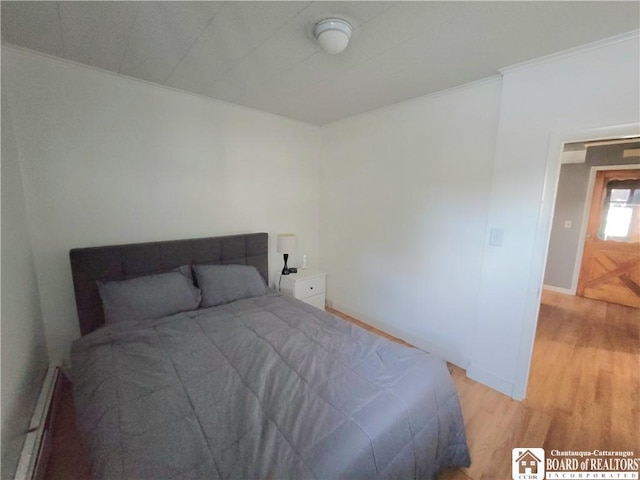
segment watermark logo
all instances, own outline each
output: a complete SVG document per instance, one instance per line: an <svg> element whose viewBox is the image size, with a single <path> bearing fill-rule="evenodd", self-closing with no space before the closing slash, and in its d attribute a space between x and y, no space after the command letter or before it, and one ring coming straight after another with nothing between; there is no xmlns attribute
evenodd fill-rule
<svg viewBox="0 0 640 480"><path fill-rule="evenodd" d="M541 448L521 448L512 449L512 476L513 480L545 480L545 451Z"/></svg>
<svg viewBox="0 0 640 480"><path fill-rule="evenodd" d="M598 450L587 451L561 450L552 449L545 454L545 450L541 448L532 448L521 447L512 449L512 480L640 480L640 460L633 451L620 451Z"/></svg>

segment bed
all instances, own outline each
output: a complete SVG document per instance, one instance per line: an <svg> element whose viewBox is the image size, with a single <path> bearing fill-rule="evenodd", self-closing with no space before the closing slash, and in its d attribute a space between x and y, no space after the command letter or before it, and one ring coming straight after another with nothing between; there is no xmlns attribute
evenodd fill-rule
<svg viewBox="0 0 640 480"><path fill-rule="evenodd" d="M439 357L389 341L316 308L268 289L268 235L256 234L76 249L69 253L82 338L71 345L72 375L78 424L90 454L95 478L276 479L435 478L443 467L468 466L470 462L459 401L446 364ZM141 314L123 307L131 294L131 284L147 310ZM185 291L174 296L175 284L158 283L169 279ZM169 310L153 310L160 304Z"/></svg>

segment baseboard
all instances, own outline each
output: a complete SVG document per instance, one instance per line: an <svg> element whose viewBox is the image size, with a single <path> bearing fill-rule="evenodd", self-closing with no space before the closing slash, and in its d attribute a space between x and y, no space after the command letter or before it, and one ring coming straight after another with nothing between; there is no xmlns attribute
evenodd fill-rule
<svg viewBox="0 0 640 480"><path fill-rule="evenodd" d="M400 331L394 330L387 325L382 325L369 319L363 321L358 314L352 313L349 309L341 305L335 304L330 301L326 301L327 307L349 316L378 330L386 334L401 340L423 351L435 354L443 358L447 361L462 369L466 369L469 364L469 358L460 353L441 348L437 345L431 343L422 339L407 335Z"/></svg>
<svg viewBox="0 0 640 480"><path fill-rule="evenodd" d="M51 448L51 426L55 418L55 402L60 395L56 395L61 373L59 367L53 365L47 371L27 433L15 475L15 480L29 480L40 479L44 477L45 472Z"/></svg>
<svg viewBox="0 0 640 480"><path fill-rule="evenodd" d="M545 284L544 286L543 284L543 289L546 290L553 292L565 294L570 295L574 295L575 297L575 291L568 289Z"/></svg>
<svg viewBox="0 0 640 480"><path fill-rule="evenodd" d="M467 368L467 377L473 380L483 384L501 393L513 398L513 383L507 380L501 378L487 371L471 365ZM514 398L517 400L522 400L518 398Z"/></svg>

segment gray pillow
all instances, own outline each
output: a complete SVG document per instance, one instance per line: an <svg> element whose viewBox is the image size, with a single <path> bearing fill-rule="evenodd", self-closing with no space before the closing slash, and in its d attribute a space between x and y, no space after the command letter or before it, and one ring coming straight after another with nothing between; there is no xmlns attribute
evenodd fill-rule
<svg viewBox="0 0 640 480"><path fill-rule="evenodd" d="M200 290L194 286L189 267L185 266L166 273L143 276L121 281L97 282L98 290L101 298L106 323L115 323L130 320L141 320L158 318L180 312L193 310L199 307L201 296Z"/></svg>
<svg viewBox="0 0 640 480"><path fill-rule="evenodd" d="M231 264L233 265L194 265L193 267L198 285L202 291L202 307L210 307L242 299L265 295L267 291L264 280L256 268L252 266Z"/></svg>

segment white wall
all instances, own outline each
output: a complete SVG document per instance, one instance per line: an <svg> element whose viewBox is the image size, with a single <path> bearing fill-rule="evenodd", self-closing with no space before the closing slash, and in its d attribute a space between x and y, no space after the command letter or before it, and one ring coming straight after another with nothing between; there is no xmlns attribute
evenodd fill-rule
<svg viewBox="0 0 640 480"><path fill-rule="evenodd" d="M114 76L37 55L3 48L4 85L13 113L16 139L24 174L25 194L42 308L51 358L55 363L65 356L70 341L78 335L67 254L69 247L257 231L298 233L302 253L328 272L328 299L341 309L424 348L437 351L468 369L468 375L517 398L524 397L537 317L561 143L565 130L591 130L640 121L638 36L506 71L503 79L427 97L332 124L321 130L288 120ZM487 245L489 227L503 229L505 241L500 248ZM282 259L273 252L272 269L277 270ZM317 150L322 145L320 173Z"/></svg>
<svg viewBox="0 0 640 480"><path fill-rule="evenodd" d="M597 47L579 50L570 55L550 59L544 62L504 71L500 116L492 183L489 227L504 229L504 243L502 247L485 246L474 348L468 375L517 398L525 397L533 341L535 333L554 195L558 177L561 140L568 131L588 130L640 122L640 43L636 34Z"/></svg>
<svg viewBox="0 0 640 480"><path fill-rule="evenodd" d="M593 132L615 133L617 125L637 125L640 119L639 76L640 46L637 33L505 70L502 82L464 88L344 120L324 127L320 198L320 228L321 264L328 272L328 299L334 306L421 347L444 354L446 358L468 368L467 375L517 399L525 396L538 311L562 141L596 138ZM488 246L490 228L503 230L503 246ZM571 138L567 132L589 132L587 137Z"/></svg>
<svg viewBox="0 0 640 480"><path fill-rule="evenodd" d="M4 47L3 54L4 85L15 119L15 132L24 172L25 190L44 322L52 362L59 362L67 356L71 340L79 336L67 251L75 247L265 231L271 235L272 271L278 270L283 259L275 253L275 234L289 231L299 235L300 254L308 254L311 267L318 264L318 129L305 124L90 69L44 56Z"/></svg>
<svg viewBox="0 0 640 480"><path fill-rule="evenodd" d="M479 286L497 128L501 84L498 78L482 83L412 101L331 124L323 129L323 150L321 163L320 220L321 266L329 272L327 298L337 308L427 350L439 352L448 359L464 367L468 364L469 340L468 335L474 324Z"/></svg>
<svg viewBox="0 0 640 480"><path fill-rule="evenodd" d="M1 285L1 371L2 378L1 399L1 423L2 465L1 478L12 478L44 375L48 365L48 356L38 297L38 292L28 229L22 179L10 112L3 93L2 100L2 169L1 192L1 254L2 262Z"/></svg>

